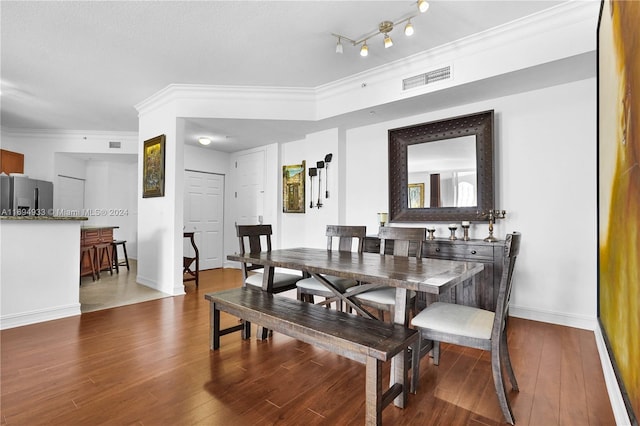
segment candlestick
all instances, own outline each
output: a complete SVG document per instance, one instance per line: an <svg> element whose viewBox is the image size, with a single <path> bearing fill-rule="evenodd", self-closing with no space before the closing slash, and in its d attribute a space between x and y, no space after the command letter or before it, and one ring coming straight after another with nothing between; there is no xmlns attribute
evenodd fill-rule
<svg viewBox="0 0 640 426"><path fill-rule="evenodd" d="M468 221L463 221L462 223L463 233L464 231L463 240L465 241L469 241L469 234L470 222Z"/></svg>
<svg viewBox="0 0 640 426"><path fill-rule="evenodd" d="M492 210L487 213L482 212L481 217L488 217L489 221L489 236L483 240L489 242L494 242L499 241L493 234L493 229L494 221L498 219L504 219L506 215L506 210Z"/></svg>
<svg viewBox="0 0 640 426"><path fill-rule="evenodd" d="M456 234L457 226L456 224L449 224L449 226L448 227L451 232L450 240L457 240Z"/></svg>
<svg viewBox="0 0 640 426"><path fill-rule="evenodd" d="M427 239L430 240L435 240L434 231L435 233L435 229L434 227L426 228L426 229L429 235L428 235Z"/></svg>

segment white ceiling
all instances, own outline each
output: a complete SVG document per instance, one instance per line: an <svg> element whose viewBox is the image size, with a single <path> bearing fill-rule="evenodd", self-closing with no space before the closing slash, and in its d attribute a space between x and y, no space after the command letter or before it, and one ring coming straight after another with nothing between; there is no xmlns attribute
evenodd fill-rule
<svg viewBox="0 0 640 426"><path fill-rule="evenodd" d="M10 129L47 129L101 131L137 131L138 119L134 106L170 84L195 84L314 88L523 17L558 4L563 1L519 0L482 1L433 0L428 11L412 20L416 33L410 39L403 36L401 27L393 31L394 47L384 50L381 35L370 40L370 56L361 58L356 48L344 43L344 54L336 55L334 32L355 39L373 31L382 20L396 20L415 12L415 1L68 1L39 2L3 0L0 4L1 34L1 125ZM225 135L235 143L215 149L230 151L273 142L299 139L302 135L348 118L343 116L324 123L218 119L188 119L185 132L191 140L201 134ZM350 115L348 121L354 124L394 118L415 105L408 101ZM437 98L430 107L439 107Z"/></svg>

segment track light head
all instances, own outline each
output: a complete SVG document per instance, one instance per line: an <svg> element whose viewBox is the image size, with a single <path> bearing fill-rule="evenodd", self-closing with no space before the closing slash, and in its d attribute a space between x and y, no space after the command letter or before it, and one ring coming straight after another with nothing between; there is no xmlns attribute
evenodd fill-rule
<svg viewBox="0 0 640 426"><path fill-rule="evenodd" d="M421 13L425 13L428 9L429 7L429 2L428 4L427 0L418 0L417 4L418 8Z"/></svg>
<svg viewBox="0 0 640 426"><path fill-rule="evenodd" d="M393 46L393 42L391 38L388 34L385 34L384 39L384 46L385 48L389 48L389 47Z"/></svg>
<svg viewBox="0 0 640 426"><path fill-rule="evenodd" d="M338 54L342 54L343 52L343 46L341 42L341 38L339 36L338 39L336 46L336 53Z"/></svg>
<svg viewBox="0 0 640 426"><path fill-rule="evenodd" d="M368 47L365 41L361 48L360 53L361 56L364 57L368 56Z"/></svg>
<svg viewBox="0 0 640 426"><path fill-rule="evenodd" d="M406 36L410 36L414 34L414 28L410 20L409 20L406 25L404 31L404 32Z"/></svg>

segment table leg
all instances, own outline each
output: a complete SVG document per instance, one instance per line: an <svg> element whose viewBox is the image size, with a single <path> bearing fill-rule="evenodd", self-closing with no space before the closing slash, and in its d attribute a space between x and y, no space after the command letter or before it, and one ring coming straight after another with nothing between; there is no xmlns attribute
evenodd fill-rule
<svg viewBox="0 0 640 426"><path fill-rule="evenodd" d="M210 350L217 350L220 345L220 311L216 307L216 303L210 303Z"/></svg>
<svg viewBox="0 0 640 426"><path fill-rule="evenodd" d="M404 408L407 397L406 387L408 382L408 352L405 350L394 356L391 361L390 382L390 387L399 382L403 387L403 391L399 396L395 398L394 403L397 407ZM396 292L395 313L394 322L402 325L406 327L409 325L409 312L408 307L410 300L410 292L404 288L397 287Z"/></svg>

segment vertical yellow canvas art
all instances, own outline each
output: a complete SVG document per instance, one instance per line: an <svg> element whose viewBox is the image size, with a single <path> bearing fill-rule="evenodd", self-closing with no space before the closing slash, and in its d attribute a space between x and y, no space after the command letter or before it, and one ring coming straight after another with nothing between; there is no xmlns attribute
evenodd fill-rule
<svg viewBox="0 0 640 426"><path fill-rule="evenodd" d="M605 0L602 5L598 34L598 91L599 133L598 137L599 185L599 305L600 319L607 337L620 379L627 394L627 402L632 416L640 413L640 24L640 2L632 1Z"/></svg>

